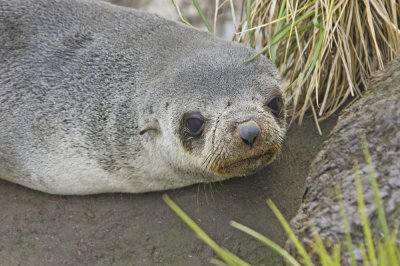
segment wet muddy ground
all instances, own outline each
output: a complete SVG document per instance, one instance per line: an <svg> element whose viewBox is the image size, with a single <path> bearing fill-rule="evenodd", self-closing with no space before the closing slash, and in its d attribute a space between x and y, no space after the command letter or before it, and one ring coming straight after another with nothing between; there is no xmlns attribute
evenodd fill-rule
<svg viewBox="0 0 400 266"><path fill-rule="evenodd" d="M283 246L287 237L266 204L266 199L271 197L288 220L297 212L304 190L304 184L309 163L318 151L321 144L337 119L333 118L322 123L323 137L319 136L311 119L306 120L301 128L295 125L290 128L286 143L285 153L279 159L254 176L234 179L210 185L195 185L181 189L160 192L140 194L110 194L87 196L56 196L35 191L4 181L0 181L0 265L209 265L209 259L216 256L213 251L200 241L194 234L167 206L161 198L165 192L178 204L218 243L254 265L282 265L282 260L275 254L257 241L229 226L229 221L234 220L250 227L267 236Z"/></svg>

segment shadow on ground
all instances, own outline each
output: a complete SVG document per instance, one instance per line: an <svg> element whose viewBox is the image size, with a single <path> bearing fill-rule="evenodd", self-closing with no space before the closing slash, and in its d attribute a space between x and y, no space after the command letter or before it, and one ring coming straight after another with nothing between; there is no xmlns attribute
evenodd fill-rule
<svg viewBox="0 0 400 266"><path fill-rule="evenodd" d="M194 233L166 206L162 199L162 194L166 193L177 203L217 242L251 263L255 265L282 265L282 259L255 240L229 226L229 221L234 220L244 224L266 235L281 245L285 242L286 236L266 204L266 199L271 197L288 220L297 212L304 190L304 184L309 164L337 119L333 118L321 124L325 136L319 136L311 119L306 120L302 128L294 125L290 128L286 143L286 152L281 158L256 175L250 177L233 179L225 182L209 185L196 185L185 188L162 192L139 194L111 194L88 196L57 196L45 194L0 180L0 265L208 265L210 257L216 257L212 250L195 237Z"/></svg>

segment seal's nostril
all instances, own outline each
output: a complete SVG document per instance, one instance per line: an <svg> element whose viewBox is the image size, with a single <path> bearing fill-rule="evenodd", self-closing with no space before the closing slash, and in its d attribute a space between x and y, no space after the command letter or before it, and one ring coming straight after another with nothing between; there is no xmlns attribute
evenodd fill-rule
<svg viewBox="0 0 400 266"><path fill-rule="evenodd" d="M253 121L249 121L249 122L244 123L239 126L239 135L242 140L248 145L252 148L256 138L259 134L259 128L257 124Z"/></svg>

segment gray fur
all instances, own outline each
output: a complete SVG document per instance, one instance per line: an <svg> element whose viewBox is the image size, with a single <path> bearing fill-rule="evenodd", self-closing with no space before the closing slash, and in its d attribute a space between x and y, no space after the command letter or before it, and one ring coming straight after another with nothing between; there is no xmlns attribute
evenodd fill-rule
<svg viewBox="0 0 400 266"><path fill-rule="evenodd" d="M227 116L231 119L246 119L246 113L262 107L266 99L272 92L279 93L280 83L278 73L269 61L261 57L247 64L239 64L255 52L240 45L222 40L179 23L163 19L155 15L92 1L66 0L0 0L0 177L45 192L61 194L84 194L108 192L140 192L172 188L200 182L208 182L227 178L204 171L198 162L205 153L201 149L208 145L209 140L217 139L219 119ZM193 151L186 151L179 137L179 126L183 112L200 110L207 119L208 128L204 133L204 139L193 144ZM285 132L284 119L272 119L268 112L263 118L272 120L272 125L281 139ZM139 135L140 127L154 120L159 121L159 130Z"/></svg>

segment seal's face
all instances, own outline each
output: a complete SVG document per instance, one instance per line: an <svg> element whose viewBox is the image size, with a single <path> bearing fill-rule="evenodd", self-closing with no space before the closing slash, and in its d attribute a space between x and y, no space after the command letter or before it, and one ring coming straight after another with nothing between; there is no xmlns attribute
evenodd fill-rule
<svg viewBox="0 0 400 266"><path fill-rule="evenodd" d="M179 136L182 147L189 156L196 156L201 158L199 167L206 172L212 175L223 177L242 176L252 174L263 167L274 159L276 155L280 153L285 130L284 131L285 119L284 101L280 91L276 90L266 96L263 104L258 105L253 101L248 103L239 102L235 105L230 102L227 103L226 107L218 116L212 115L208 116L206 111L204 115L199 110L188 112L182 115L179 128Z"/></svg>

